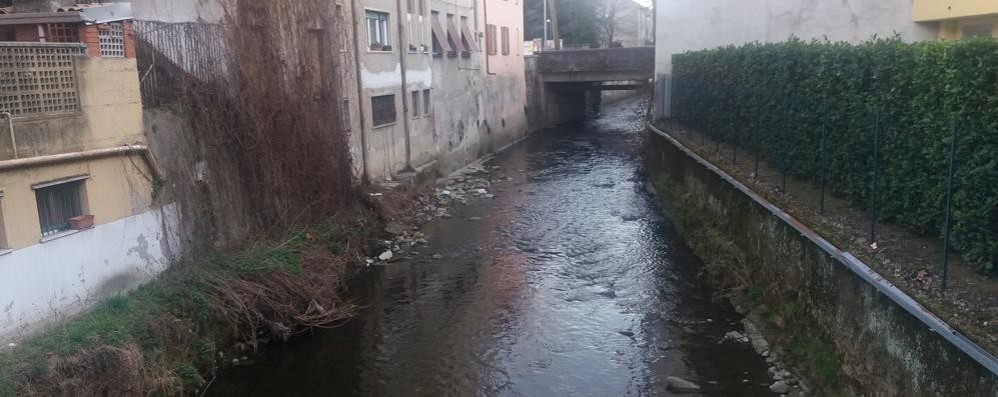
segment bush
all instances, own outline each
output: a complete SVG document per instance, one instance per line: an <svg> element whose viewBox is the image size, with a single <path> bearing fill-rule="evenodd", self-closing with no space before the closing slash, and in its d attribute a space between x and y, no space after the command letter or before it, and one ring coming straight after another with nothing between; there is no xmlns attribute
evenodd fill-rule
<svg viewBox="0 0 998 397"><path fill-rule="evenodd" d="M823 152L826 166L826 185L836 194L866 208L872 200L875 125L879 125L877 196L878 219L901 225L920 235L943 236L951 121L957 124L952 245L964 259L989 275L998 275L998 86L998 43L991 39L905 43L898 39L875 39L859 44L816 41L806 42L793 38L786 42L732 46L674 55L673 110L680 122L705 132L716 140L749 148L783 169L789 175L817 181Z"/></svg>

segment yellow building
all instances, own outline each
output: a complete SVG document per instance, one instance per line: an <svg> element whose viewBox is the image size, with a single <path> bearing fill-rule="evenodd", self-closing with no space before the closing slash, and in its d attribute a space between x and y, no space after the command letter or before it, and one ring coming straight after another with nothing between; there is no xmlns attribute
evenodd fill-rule
<svg viewBox="0 0 998 397"><path fill-rule="evenodd" d="M964 38L985 36L990 37L998 37L998 1L992 0L914 0L913 17L914 21L922 23L938 23L939 37L943 39L952 40Z"/></svg>
<svg viewBox="0 0 998 397"><path fill-rule="evenodd" d="M0 16L0 320L0 339L11 338L45 323L72 314L106 296L122 292L154 276L166 266L169 256L165 224L171 223L156 207L152 188L160 182L159 171L144 142L140 92L128 3L115 3L41 13L10 13Z"/></svg>

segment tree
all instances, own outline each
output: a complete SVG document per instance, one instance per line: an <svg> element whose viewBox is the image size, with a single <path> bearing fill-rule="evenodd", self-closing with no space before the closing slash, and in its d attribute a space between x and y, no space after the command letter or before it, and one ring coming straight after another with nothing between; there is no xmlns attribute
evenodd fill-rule
<svg viewBox="0 0 998 397"><path fill-rule="evenodd" d="M598 26L598 2L603 0L554 0L557 4L557 13L556 18L551 18L553 22L557 19L560 38L564 40L565 44L594 44L599 42L600 36L600 30ZM524 4L524 39L529 40L543 37L543 0L526 0Z"/></svg>
<svg viewBox="0 0 998 397"><path fill-rule="evenodd" d="M617 25L618 9L618 5L621 0L601 0L600 6L598 23L601 35L602 43L605 47L610 47L614 46L616 29Z"/></svg>

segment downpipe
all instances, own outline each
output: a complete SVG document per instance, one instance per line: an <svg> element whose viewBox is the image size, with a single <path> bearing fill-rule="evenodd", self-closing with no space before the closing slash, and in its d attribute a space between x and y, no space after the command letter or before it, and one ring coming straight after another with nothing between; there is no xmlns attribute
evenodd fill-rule
<svg viewBox="0 0 998 397"><path fill-rule="evenodd" d="M15 134L13 119L13 115L9 112L5 111L0 113L0 119L7 120L10 137L12 143L12 147L14 159L19 159L18 153Z"/></svg>

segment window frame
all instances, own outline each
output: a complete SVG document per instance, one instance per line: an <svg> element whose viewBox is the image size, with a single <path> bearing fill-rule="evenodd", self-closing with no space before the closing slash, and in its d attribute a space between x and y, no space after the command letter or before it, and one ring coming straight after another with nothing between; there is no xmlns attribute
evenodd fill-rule
<svg viewBox="0 0 998 397"><path fill-rule="evenodd" d="M424 114L424 116L428 116L432 115L432 104L431 89L427 88L423 90Z"/></svg>
<svg viewBox="0 0 998 397"><path fill-rule="evenodd" d="M410 118L415 119L421 117L420 108L420 96L421 90L414 90L410 92L411 107L410 105Z"/></svg>
<svg viewBox="0 0 998 397"><path fill-rule="evenodd" d="M89 175L82 175L38 184L32 186L35 196L40 233L43 241L56 237L64 233L73 231L69 223L69 218L86 215L88 211L86 199L85 181L89 178ZM70 198L54 196L67 193L76 195ZM52 204L61 204L64 208L52 208ZM61 222L50 218L64 216ZM55 200L62 200L62 203L55 203Z"/></svg>
<svg viewBox="0 0 998 397"><path fill-rule="evenodd" d="M390 12L371 8L365 8L365 27L367 32L368 40L367 52L392 52L393 48L391 42L391 31L390 26L391 16ZM372 36L372 32L379 36L378 39L383 39L385 42L375 42ZM371 49L378 43L381 49Z"/></svg>
<svg viewBox="0 0 998 397"><path fill-rule="evenodd" d="M370 96L371 118L372 128L379 128L393 125L398 122L397 105L396 93L387 93L383 94ZM391 105L390 109L391 111L390 120L387 119L388 117L378 117L375 111L381 109L374 104L379 98L391 97ZM383 119L388 121L379 122L379 118Z"/></svg>

